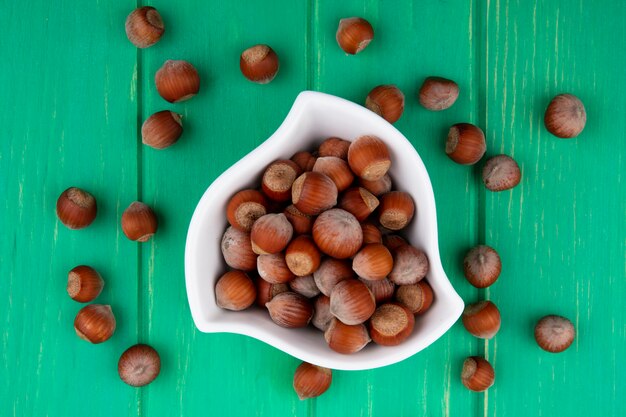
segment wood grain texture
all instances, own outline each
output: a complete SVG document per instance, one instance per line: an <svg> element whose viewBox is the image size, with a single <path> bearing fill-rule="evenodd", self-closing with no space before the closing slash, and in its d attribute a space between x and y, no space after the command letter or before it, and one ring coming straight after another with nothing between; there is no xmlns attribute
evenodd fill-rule
<svg viewBox="0 0 626 417"><path fill-rule="evenodd" d="M0 66L1 96L12 112L4 111L0 158L0 321L0 407L2 415L189 416L212 414L235 416L288 416L625 415L626 319L621 299L626 289L626 185L624 178L626 87L618 45L626 45L626 5L610 1L543 1L532 7L519 0L407 2L309 0L300 2L153 1L166 23L166 33L159 44L139 52L125 39L124 19L137 1L35 2L4 2L0 22L8 35L0 45L11 65ZM503 329L489 343L470 337L459 323L427 350L401 363L373 371L335 371L330 391L318 399L299 401L290 384L299 361L254 339L228 334L202 334L194 327L186 300L183 259L187 227L197 201L214 178L272 134L284 118L299 91L311 88L362 103L371 87L395 83L406 95L405 113L395 126L410 139L428 168L436 197L442 261L450 280L467 303L488 297L502 309ZM485 129L489 155L508 153L517 159L523 171L523 182L513 190L491 194L480 183L480 167L457 166L444 155L444 143L449 125L459 122L473 122ZM91 345L78 339L71 325L80 306L65 294L66 271L83 262L100 270L107 284L98 302L111 303L119 323L114 337L103 345ZM543 127L543 113L552 95L566 91L580 96L588 110L588 124L579 139L563 140L551 136ZM202 82L200 94L187 102L170 105L157 94L153 76L166 59L186 59L198 68ZM162 374L146 388L130 388L118 380L116 365L122 351L136 342L150 343L162 354ZM99 216L91 227L70 232L57 220L53 209L58 195L68 186L83 186L99 199ZM503 276L490 290L476 290L465 281L460 265L466 249L483 242L496 247L503 259ZM537 319L550 312L571 318L579 332L573 347L560 355L549 354L537 348L531 332ZM185 132L176 146L160 151L143 146L137 128L151 113L167 109L182 113ZM269 85L250 84L238 71L240 51L256 43L270 43L281 59L280 75ZM142 245L126 240L118 224L123 209L136 198L150 204L159 215L160 227L154 239ZM416 92L423 79L431 74L452 78L461 85L460 100L448 111L429 113L417 103ZM363 16L373 23L376 39L358 56L346 56L336 44L335 33L340 17ZM464 357L483 353L495 365L497 382L486 394L469 393L459 382Z"/></svg>

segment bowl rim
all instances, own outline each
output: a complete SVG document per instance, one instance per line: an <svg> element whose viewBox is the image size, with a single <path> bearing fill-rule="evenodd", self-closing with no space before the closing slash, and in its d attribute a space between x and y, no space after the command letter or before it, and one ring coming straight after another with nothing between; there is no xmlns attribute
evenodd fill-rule
<svg viewBox="0 0 626 417"><path fill-rule="evenodd" d="M350 370L371 369L396 363L416 354L443 336L459 318L464 308L464 303L453 287L442 266L440 257L434 193L428 173L417 151L404 135L393 126L377 115L357 104L339 97L314 91L302 91L296 98L289 112L277 130L267 139L218 176L207 188L198 203L191 218L188 230L185 249L185 279L188 302L195 325L200 331L208 333L225 332L245 335L259 340L302 360L330 368ZM385 123L384 128L393 132L395 136L402 138L405 143L394 145L415 153L416 175L422 179L427 197L433 205L429 220L433 222L431 235L425 239L431 243L428 253L431 269L428 273L440 277L437 284L441 286L438 297L444 296L449 308L450 314L439 321L436 330L423 335L419 349L390 355L383 355L377 360L368 359L362 362L351 360L343 361L331 354L332 359L324 360L291 343L282 343L273 333L256 329L254 320L243 321L235 326L229 322L209 321L204 313L198 283L199 278L195 270L196 260L200 255L197 243L200 236L202 218L211 204L213 191L229 178L235 175L259 153L270 147L298 124L305 113L311 106L340 106L348 112L364 116L376 123ZM251 311L234 312L234 314L247 314ZM281 333L278 325L275 333ZM347 359L353 355L343 357Z"/></svg>

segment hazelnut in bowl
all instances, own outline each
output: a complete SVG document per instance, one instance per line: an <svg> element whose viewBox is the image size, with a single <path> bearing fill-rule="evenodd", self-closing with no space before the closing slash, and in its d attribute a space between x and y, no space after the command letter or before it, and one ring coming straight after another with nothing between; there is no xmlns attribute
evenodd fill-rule
<svg viewBox="0 0 626 417"><path fill-rule="evenodd" d="M401 361L419 352L440 338L460 317L464 306L447 277L440 262L434 194L426 168L413 146L399 131L381 117L359 105L328 94L306 91L299 94L285 120L272 136L218 177L208 188L197 205L189 226L185 254L186 289L193 319L199 330L206 333L227 332L253 337L304 361L331 369L350 370L372 369ZM285 166L293 169L290 193L262 181L267 171L280 172ZM246 198L261 208L253 219L234 216L228 205ZM243 239L253 250L235 260L225 258L224 243ZM280 285L282 292L269 301L261 299L259 283L267 285L264 277L274 285ZM323 269L346 272L342 282L323 282ZM295 223L288 210L294 206L312 222L308 226ZM415 294L428 287L428 306L421 310L414 302ZM348 238L341 227L359 227L358 238ZM347 155L332 156L337 144L349 145ZM377 161L368 165L362 162L360 153ZM398 216L407 204L411 206L410 216ZM280 263L284 273L266 273ZM326 321L316 316L325 309ZM231 224L239 221L238 228L251 231L236 230ZM385 172L388 183L379 178ZM380 163L381 155L388 159Z"/></svg>

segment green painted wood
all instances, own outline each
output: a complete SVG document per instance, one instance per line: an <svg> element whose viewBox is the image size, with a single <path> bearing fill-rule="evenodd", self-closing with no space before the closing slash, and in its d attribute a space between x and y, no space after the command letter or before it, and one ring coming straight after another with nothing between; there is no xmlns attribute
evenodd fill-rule
<svg viewBox="0 0 626 417"><path fill-rule="evenodd" d="M177 5L163 0L152 2L162 13L168 30L160 43L139 53L124 37L123 21L136 2L5 2L0 22L8 35L0 45L11 64L0 67L3 101L12 105L0 146L0 231L0 311L3 324L0 348L0 408L3 415L241 415L292 416L365 415L624 415L626 334L620 296L625 290L626 187L622 178L624 148L624 102L619 97L626 87L614 46L626 43L626 7L616 2L542 2L533 8L520 1L488 0L389 4L382 2L281 1L250 4L189 1ZM407 95L406 112L395 125L412 141L428 168L437 200L442 262L454 286L467 302L489 297L502 308L503 330L487 343L470 337L459 323L427 350L401 363L372 371L335 372L332 388L321 398L300 402L290 386L297 360L256 340L233 334L203 334L195 329L186 302L183 267L185 232L196 202L213 179L275 131L299 91L312 88L362 103L370 88L383 83L396 83ZM459 167L444 156L443 145L448 126L461 120L476 123L487 131L488 154L511 153L521 164L525 179L515 190L494 194L485 191L479 179L480 167ZM71 323L80 306L65 295L66 271L83 262L99 268L108 284L97 302L113 304L119 328L111 341L94 347L76 338ZM563 90L579 95L588 107L589 123L579 140L556 140L542 128L543 112L550 98ZM153 75L166 59L185 59L197 66L202 79L201 94L186 103L168 104L157 95ZM145 389L130 388L118 380L115 363L123 350L137 341L150 343L162 354L162 375ZM58 194L72 184L92 191L99 200L99 216L93 225L82 231L69 231L55 219L54 206ZM460 265L465 250L481 241L498 248L505 264L501 279L489 290L476 290L464 280ZM137 134L139 124L152 113L167 108L184 115L185 133L177 145L162 152L142 146ZM575 345L562 355L552 355L538 350L531 335L535 320L547 313L566 314L580 331ZM255 43L270 43L281 57L280 75L269 85L259 86L244 80L238 69L239 52ZM152 242L141 245L127 241L119 228L120 213L136 198L156 208L161 228ZM431 113L421 108L414 95L424 76L439 75L458 80L463 94L448 112ZM376 38L362 54L347 57L336 45L335 32L339 18L356 15L370 19L376 31ZM464 357L484 353L496 367L497 383L487 394L469 393L458 380ZM85 401L68 401L68 393Z"/></svg>

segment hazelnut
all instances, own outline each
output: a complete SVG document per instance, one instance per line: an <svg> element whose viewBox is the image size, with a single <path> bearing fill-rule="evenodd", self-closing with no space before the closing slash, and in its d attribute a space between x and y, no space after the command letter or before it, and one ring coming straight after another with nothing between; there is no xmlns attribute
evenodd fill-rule
<svg viewBox="0 0 626 417"><path fill-rule="evenodd" d="M199 92L200 80L198 73L194 66L188 62L180 60L167 60L156 73L155 78L156 87L160 95L168 102L179 102L187 100L194 96Z"/></svg>
<svg viewBox="0 0 626 417"><path fill-rule="evenodd" d="M578 136L584 129L586 122L586 111L584 105L576 96L569 94L560 94L553 98L549 104L545 114L544 121L547 130L552 134L560 138L573 138Z"/></svg>
<svg viewBox="0 0 626 417"><path fill-rule="evenodd" d="M495 373L493 368L489 362L483 358L475 356L467 358L464 362L461 376L462 382L466 387L472 391L479 392L485 391L494 384L495 378Z"/></svg>
<svg viewBox="0 0 626 417"><path fill-rule="evenodd" d="M571 321L564 317L555 315L549 315L542 318L535 327L534 333L535 339L540 348L549 352L556 353L564 351L572 344L576 334L575 329Z"/></svg>
<svg viewBox="0 0 626 417"><path fill-rule="evenodd" d="M413 218L415 211L415 205L413 199L408 193L400 191L391 191L381 196L378 211L379 221L382 226L390 230L396 231L405 228Z"/></svg>
<svg viewBox="0 0 626 417"><path fill-rule="evenodd" d="M371 181L365 180L361 178L358 183L360 187L363 187L377 197L378 197L392 190L392 182L391 177L387 174L376 180Z"/></svg>
<svg viewBox="0 0 626 417"><path fill-rule="evenodd" d="M292 291L300 294L308 298L313 298L320 294L320 291L316 284L312 275L308 275L304 276L298 276L289 282L288 286Z"/></svg>
<svg viewBox="0 0 626 417"><path fill-rule="evenodd" d="M88 192L76 187L70 187L63 192L59 197L56 204L56 212L59 219L65 226L71 229L81 229L91 225L97 214L97 204L95 198Z"/></svg>
<svg viewBox="0 0 626 417"><path fill-rule="evenodd" d="M67 291L69 295L73 300L84 303L92 301L100 295L104 285L104 281L98 272L90 266L80 265L70 270L68 274Z"/></svg>
<svg viewBox="0 0 626 417"><path fill-rule="evenodd" d="M374 312L376 308L375 298L367 286L360 281L355 279L348 279L340 282L335 285L330 296L330 312L345 324L354 325L365 322Z"/></svg>
<svg viewBox="0 0 626 417"><path fill-rule="evenodd" d="M295 179L300 175L301 171L300 167L294 162L290 160L278 160L271 163L265 170L262 179L262 188L264 193L271 199L275 201L286 201L290 199L292 185Z"/></svg>
<svg viewBox="0 0 626 417"><path fill-rule="evenodd" d="M337 157L346 161L349 147L352 142L336 137L331 137L324 140L320 145L318 149L318 157L326 157L330 156Z"/></svg>
<svg viewBox="0 0 626 417"><path fill-rule="evenodd" d="M405 306L415 314L423 314L429 309L432 304L433 298L433 291L429 284L424 279L416 284L404 285L398 286L395 297L397 301Z"/></svg>
<svg viewBox="0 0 626 417"><path fill-rule="evenodd" d="M354 174L363 179L371 181L377 180L384 176L389 169L391 162L389 151L385 143L375 136L362 136L353 141L348 150L348 162Z"/></svg>
<svg viewBox="0 0 626 417"><path fill-rule="evenodd" d="M360 280L368 287L374 296L375 300L377 304L384 303L390 301L393 297L395 290L395 286L389 279L375 280L369 280L360 278Z"/></svg>
<svg viewBox="0 0 626 417"><path fill-rule="evenodd" d="M331 258L326 258L321 262L319 267L313 274L313 276L317 286L324 295L330 296L332 290L336 284L343 280L353 278L354 274L351 268L350 262L346 260L342 260Z"/></svg>
<svg viewBox="0 0 626 417"><path fill-rule="evenodd" d="M142 242L146 242L156 233L158 226L158 222L155 212L146 204L141 202L135 201L123 212L121 220L122 229L127 238L133 241Z"/></svg>
<svg viewBox="0 0 626 417"><path fill-rule="evenodd" d="M253 46L243 51L240 58L240 68L243 75L250 81L260 84L266 84L273 80L279 69L279 60L277 55L273 49L267 45L260 45Z"/></svg>
<svg viewBox="0 0 626 417"><path fill-rule="evenodd" d="M164 24L160 15L154 7L144 6L133 10L128 16L125 23L125 30L128 38L132 44L139 48L146 48L154 44L159 41L164 32Z"/></svg>
<svg viewBox="0 0 626 417"><path fill-rule="evenodd" d="M471 304L470 304L465 307L462 317L463 324L467 331L478 338L489 339L495 336L500 328L501 322L500 313L495 304L490 301L483 301Z"/></svg>
<svg viewBox="0 0 626 417"><path fill-rule="evenodd" d="M327 296L322 294L315 298L314 305L314 313L311 322L313 326L322 331L326 331L331 321L334 317L330 311L330 298Z"/></svg>
<svg viewBox="0 0 626 417"><path fill-rule="evenodd" d="M379 200L371 193L364 188L360 187L352 187L344 192L339 201L339 207L353 214L359 221L363 221L368 218L371 213L379 206Z"/></svg>
<svg viewBox="0 0 626 417"><path fill-rule="evenodd" d="M336 185L338 192L342 192L350 186L354 180L354 176L348 164L345 160L335 157L329 156L331 157L318 157L312 170L327 175Z"/></svg>
<svg viewBox="0 0 626 417"><path fill-rule="evenodd" d="M470 165L474 164L480 160L486 151L486 146L485 137L483 131L478 127L468 123L460 123L452 126L449 131L446 143L445 153L454 161L460 164L466 165Z"/></svg>
<svg viewBox="0 0 626 417"><path fill-rule="evenodd" d="M306 172L299 176L294 182L292 188L292 201L296 208L305 214L316 215L336 205L337 201L337 188L334 182L326 175L319 172L312 171Z"/></svg>
<svg viewBox="0 0 626 417"><path fill-rule="evenodd" d="M134 387L139 387L144 386L150 383L159 375L161 363L159 355L157 351L149 345L141 344L137 344L127 349L121 356L118 362L118 372L121 379L127 384Z"/></svg>
<svg viewBox="0 0 626 417"><path fill-rule="evenodd" d="M345 324L334 317L330 322L324 334L325 339L331 349L342 354L348 354L355 353L361 350L371 341L366 326L362 324L352 325Z"/></svg>
<svg viewBox="0 0 626 417"><path fill-rule="evenodd" d="M222 256L229 267L245 271L251 271L256 269L257 265L257 255L253 252L251 244L250 234L229 226L222 237L221 246Z"/></svg>
<svg viewBox="0 0 626 417"><path fill-rule="evenodd" d="M296 369L294 376L293 386L300 400L303 400L320 396L322 394L327 391L331 384L332 380L332 372L330 369L304 362Z"/></svg>
<svg viewBox="0 0 626 417"><path fill-rule="evenodd" d="M251 306L254 302L256 298L256 288L253 282L245 272L235 270L224 273L218 280L215 288L216 304L221 308L229 310L238 311L243 310Z"/></svg>
<svg viewBox="0 0 626 417"><path fill-rule="evenodd" d="M290 159L297 164L302 172L312 171L315 164L318 158L309 152L305 151L299 151L294 154Z"/></svg>
<svg viewBox="0 0 626 417"><path fill-rule="evenodd" d="M506 155L498 155L488 159L486 162L482 172L482 178L485 185L490 191L501 191L510 189L519 184L521 177L521 171L516 161L512 158Z"/></svg>
<svg viewBox="0 0 626 417"><path fill-rule="evenodd" d="M348 54L354 55L364 50L374 37L374 32L370 23L365 19L358 17L352 17L350 18L345 18L340 20L337 32L336 33L336 39L341 49Z"/></svg>
<svg viewBox="0 0 626 417"><path fill-rule="evenodd" d="M142 125L142 142L147 145L156 149L164 149L176 143L182 134L183 131L181 119L181 115L167 110L158 112L150 116Z"/></svg>
<svg viewBox="0 0 626 417"><path fill-rule="evenodd" d="M251 242L252 250L259 255L264 254L274 254L280 252L286 248L293 235L293 227L284 214L280 213L270 213L262 216L253 223L251 230Z"/></svg>
<svg viewBox="0 0 626 417"><path fill-rule="evenodd" d="M478 245L470 250L465 256L463 264L465 277L474 286L478 288L485 288L490 286L497 280L501 272L501 260L497 252L492 248L486 245Z"/></svg>
<svg viewBox="0 0 626 417"><path fill-rule="evenodd" d="M379 243L373 243L363 246L353 259L352 268L359 277L369 280L380 280L385 279L387 275L391 272L394 265L393 258L388 249L383 245Z"/></svg>
<svg viewBox="0 0 626 417"><path fill-rule="evenodd" d="M229 200L227 207L227 218L230 225L244 232L250 232L255 221L267 213L268 204L266 199L262 193L253 189L246 189L238 192Z"/></svg>
<svg viewBox="0 0 626 417"><path fill-rule="evenodd" d="M307 326L311 319L313 314L313 309L309 300L305 297L299 294L292 292L284 292L274 296L272 300L266 304L268 310L271 318L275 323L283 327L290 328L297 328Z"/></svg>
<svg viewBox="0 0 626 417"><path fill-rule="evenodd" d="M404 103L405 99L404 95L400 89L394 85L380 85L371 90L366 99L365 107L382 117L390 123L394 123L401 117L404 110Z"/></svg>
<svg viewBox="0 0 626 417"><path fill-rule="evenodd" d="M406 285L415 284L423 279L429 271L429 262L426 255L423 251L407 244L398 247L393 250L393 268L389 274L389 279L397 285Z"/></svg>
<svg viewBox="0 0 626 417"><path fill-rule="evenodd" d="M74 327L77 335L82 339L95 344L101 343L109 339L114 333L116 326L116 321L111 309L110 305L91 304L82 308L77 314L74 323Z"/></svg>
<svg viewBox="0 0 626 417"><path fill-rule="evenodd" d="M273 284L259 277L256 281L256 286L257 294L256 303L261 307L265 307L265 304L269 302L274 296L283 292L289 291L289 287L286 283L277 284Z"/></svg>
<svg viewBox="0 0 626 417"><path fill-rule="evenodd" d="M382 234L380 230L377 226L370 222L361 223L362 232L363 236L363 244L376 243L382 243Z"/></svg>
<svg viewBox="0 0 626 417"><path fill-rule="evenodd" d="M398 248L401 246L408 245L408 243L405 239L400 236L396 234L388 234L383 236L383 243L389 250L393 252Z"/></svg>
<svg viewBox="0 0 626 417"><path fill-rule="evenodd" d="M439 77L427 77L424 81L419 91L419 101L422 106L429 110L435 111L439 111L447 109L453 105L459 96L459 86L454 81Z"/></svg>
<svg viewBox="0 0 626 417"><path fill-rule="evenodd" d="M302 235L295 238L287 247L285 257L289 269L297 276L301 277L313 274L319 267L321 260L321 253L310 236Z"/></svg>
<svg viewBox="0 0 626 417"><path fill-rule="evenodd" d="M289 270L283 253L260 255L257 258L257 270L260 277L269 282L275 284L286 283L295 278L295 275Z"/></svg>
<svg viewBox="0 0 626 417"><path fill-rule="evenodd" d="M368 326L370 336L375 343L385 346L394 346L398 345L408 338L413 330L415 321L413 313L403 305L394 303L389 303L379 306L371 317Z"/></svg>
<svg viewBox="0 0 626 417"><path fill-rule="evenodd" d="M324 253L334 258L343 259L353 256L361 247L363 238L361 226L356 218L351 214L344 210L335 208L326 211L318 216L313 225L312 231L314 240L318 248Z"/></svg>
<svg viewBox="0 0 626 417"><path fill-rule="evenodd" d="M293 205L289 205L284 209L283 213L292 225L296 235L305 234L310 234L312 231L313 221L313 217L309 215L303 213L299 210Z"/></svg>

